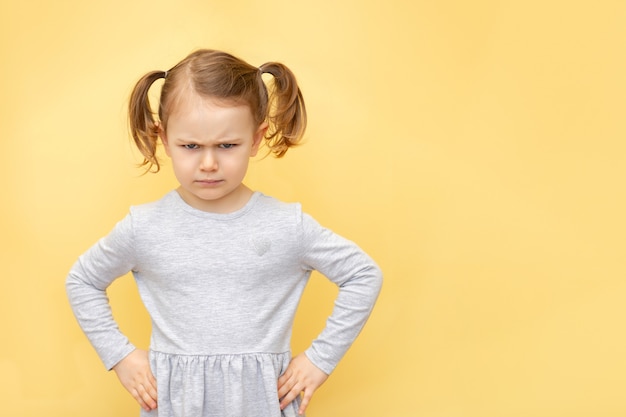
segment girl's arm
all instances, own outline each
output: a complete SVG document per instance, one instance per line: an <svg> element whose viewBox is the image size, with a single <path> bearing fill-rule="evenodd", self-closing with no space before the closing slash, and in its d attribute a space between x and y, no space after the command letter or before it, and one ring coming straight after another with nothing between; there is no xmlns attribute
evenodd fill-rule
<svg viewBox="0 0 626 417"><path fill-rule="evenodd" d="M278 381L278 391L282 409L302 392L305 393L298 413L303 414L315 390L325 381L352 344L362 329L374 306L382 285L382 272L374 261L354 243L322 227L308 215L303 214L301 225L302 258L307 268L317 270L338 286L339 290L332 313L328 319L325 328L306 351L292 360L288 368Z"/></svg>
<svg viewBox="0 0 626 417"><path fill-rule="evenodd" d="M118 223L110 234L100 240L77 260L66 279L66 288L70 303L79 324L108 370L113 369L122 384L142 407L148 411L157 408L157 391L155 379L151 371L147 352L135 348L121 332L113 317L106 290L114 280L132 270L135 263L133 247L133 237L132 218L130 214Z"/></svg>
<svg viewBox="0 0 626 417"><path fill-rule="evenodd" d="M108 287L116 278L125 274L132 269L134 262L132 246L132 219L129 215L115 226L112 232L100 240L77 260L71 269L66 280L66 288L71 307L79 324L108 370L132 352L135 348L120 331L113 317L106 291Z"/></svg>
<svg viewBox="0 0 626 417"><path fill-rule="evenodd" d="M302 223L304 242L303 255L310 268L320 272L339 287L339 292L335 301L333 310L327 321L326 326L305 353L311 362L327 374L331 373L357 337L368 319L376 301L382 285L382 272L376 263L360 248L354 243L321 226L309 216L304 213Z"/></svg>

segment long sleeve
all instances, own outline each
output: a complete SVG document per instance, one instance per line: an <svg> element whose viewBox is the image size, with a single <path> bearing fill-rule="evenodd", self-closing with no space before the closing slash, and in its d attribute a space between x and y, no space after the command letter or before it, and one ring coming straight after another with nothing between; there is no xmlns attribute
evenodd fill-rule
<svg viewBox="0 0 626 417"><path fill-rule="evenodd" d="M317 270L338 286L339 290L332 313L328 319L324 329L305 353L314 364L329 375L347 351L361 331L372 310L382 285L382 272L375 262L354 243L322 227L308 215L302 214L302 255L306 265L311 269Z"/></svg>
<svg viewBox="0 0 626 417"><path fill-rule="evenodd" d="M129 272L133 267L133 246L132 219L130 215L118 223L110 234L100 240L78 259L71 269L66 280L66 289L71 306L80 326L95 349L105 366L109 370L122 359L134 350L134 347L120 331L113 317L106 291L107 287L117 278Z"/></svg>

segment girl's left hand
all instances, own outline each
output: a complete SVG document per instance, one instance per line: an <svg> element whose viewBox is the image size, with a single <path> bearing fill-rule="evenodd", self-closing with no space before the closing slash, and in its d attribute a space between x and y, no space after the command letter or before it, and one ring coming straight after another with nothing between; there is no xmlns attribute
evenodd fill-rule
<svg viewBox="0 0 626 417"><path fill-rule="evenodd" d="M329 376L313 364L303 352L292 359L288 367L284 373L278 380L278 394L280 401L280 409L282 410L298 396L302 391L304 393L298 413L303 415L314 393L327 379Z"/></svg>

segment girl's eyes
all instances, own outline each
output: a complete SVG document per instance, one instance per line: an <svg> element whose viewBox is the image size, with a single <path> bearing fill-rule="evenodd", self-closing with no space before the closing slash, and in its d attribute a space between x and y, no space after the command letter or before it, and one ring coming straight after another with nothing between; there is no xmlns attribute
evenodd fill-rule
<svg viewBox="0 0 626 417"><path fill-rule="evenodd" d="M191 150L199 149L200 147L200 145L196 144L186 144L182 145L183 148ZM231 149L235 147L237 145L235 144L223 143L225 144L219 144L218 147L222 149Z"/></svg>

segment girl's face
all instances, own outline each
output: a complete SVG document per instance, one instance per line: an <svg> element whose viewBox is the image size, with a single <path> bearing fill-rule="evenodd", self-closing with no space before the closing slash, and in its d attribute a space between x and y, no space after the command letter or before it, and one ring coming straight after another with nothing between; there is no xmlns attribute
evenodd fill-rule
<svg viewBox="0 0 626 417"><path fill-rule="evenodd" d="M171 159L175 175L180 184L179 193L186 202L193 207L204 211L220 213L229 213L244 206L252 193L242 182L246 174L250 157L255 156L267 127L266 122L259 126L255 123L249 107L245 105L231 105L209 98L203 98L194 94L180 101L169 116L167 130L160 133L167 154Z"/></svg>

